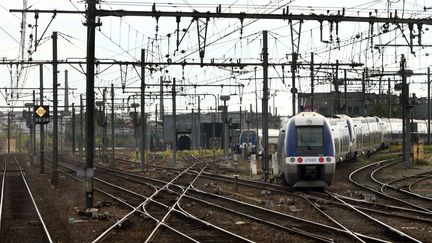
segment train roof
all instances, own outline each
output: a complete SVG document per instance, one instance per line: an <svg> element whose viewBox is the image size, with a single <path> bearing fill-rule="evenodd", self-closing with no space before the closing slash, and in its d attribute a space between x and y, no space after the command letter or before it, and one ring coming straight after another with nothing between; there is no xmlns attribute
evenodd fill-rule
<svg viewBox="0 0 432 243"><path fill-rule="evenodd" d="M320 114L315 112L303 112L299 113L291 118L295 119L295 125L298 126L320 125L324 125L325 121L326 123L327 118Z"/></svg>

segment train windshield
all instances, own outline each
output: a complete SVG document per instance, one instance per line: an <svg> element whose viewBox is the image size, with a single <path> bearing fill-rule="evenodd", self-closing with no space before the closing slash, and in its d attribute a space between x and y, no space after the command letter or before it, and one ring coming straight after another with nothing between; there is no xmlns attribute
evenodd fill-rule
<svg viewBox="0 0 432 243"><path fill-rule="evenodd" d="M324 154L323 133L323 127L321 126L304 126L300 127L297 127L297 154L312 155L320 155Z"/></svg>

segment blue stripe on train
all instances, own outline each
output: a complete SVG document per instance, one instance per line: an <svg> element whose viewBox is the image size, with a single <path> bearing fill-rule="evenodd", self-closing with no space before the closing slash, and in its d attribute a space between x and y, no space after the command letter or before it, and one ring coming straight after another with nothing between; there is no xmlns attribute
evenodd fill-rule
<svg viewBox="0 0 432 243"><path fill-rule="evenodd" d="M323 132L324 138L324 156L335 156L335 152L333 148L334 148L333 143L333 137L331 133L331 129L328 123L326 122L324 122Z"/></svg>
<svg viewBox="0 0 432 243"><path fill-rule="evenodd" d="M285 149L286 155L289 156L296 156L296 134L296 130L295 121L293 120L292 119L289 123L288 130L287 128L286 135L287 133L286 138L285 144L287 145Z"/></svg>

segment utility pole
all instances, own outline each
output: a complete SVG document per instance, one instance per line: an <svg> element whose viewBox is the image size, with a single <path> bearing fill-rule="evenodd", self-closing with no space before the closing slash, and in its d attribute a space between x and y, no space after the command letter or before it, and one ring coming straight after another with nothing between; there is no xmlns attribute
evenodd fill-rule
<svg viewBox="0 0 432 243"><path fill-rule="evenodd" d="M164 113L164 106L163 89L163 78L161 75L160 80L160 112L160 117L162 124L162 138L163 150L167 149L165 147L165 130Z"/></svg>
<svg viewBox="0 0 432 243"><path fill-rule="evenodd" d="M365 86L365 71L363 71L362 74L362 100L361 105L362 103L362 110L361 108L362 114L362 116L365 116L366 115L365 108L365 98L366 94L364 93L366 93Z"/></svg>
<svg viewBox="0 0 432 243"><path fill-rule="evenodd" d="M141 49L141 101L141 144L140 148L141 154L141 168L142 172L144 170L146 146L146 128L145 107L145 64L144 66L145 60L145 50Z"/></svg>
<svg viewBox="0 0 432 243"><path fill-rule="evenodd" d="M303 22L303 20L298 21L297 24L298 29L296 29L292 19L290 19L289 22L291 37L292 62L291 63L292 84L291 88L292 100L292 111L293 117L296 113L296 95L298 92L297 87L296 89L295 83L296 79L295 74L297 70L297 64L299 52L300 44L301 30ZM268 59L267 61L267 66L268 64Z"/></svg>
<svg viewBox="0 0 432 243"><path fill-rule="evenodd" d="M10 137L11 133L11 113L9 109L8 113L8 117L7 121L8 121L7 135L8 139L6 140L8 140L7 144L8 148L7 150L9 155L10 153L10 143L11 135Z"/></svg>
<svg viewBox="0 0 432 243"><path fill-rule="evenodd" d="M107 127L106 108L106 88L104 88L103 91L103 100L101 101L96 101L96 105L98 106L98 111L97 121L98 125L102 127L102 163L106 165L107 163Z"/></svg>
<svg viewBox="0 0 432 243"><path fill-rule="evenodd" d="M83 155L83 149L84 145L83 142L84 136L83 129L84 125L83 120L84 113L83 100L82 94L80 94L80 154Z"/></svg>
<svg viewBox="0 0 432 243"><path fill-rule="evenodd" d="M176 80L177 79L173 78L172 95L172 101L173 105L172 109L173 113L172 115L173 123L173 142L172 140L173 149L172 147L173 153L173 166L176 167L176 155L177 149L176 151L177 141L177 135L176 116Z"/></svg>
<svg viewBox="0 0 432 243"><path fill-rule="evenodd" d="M60 127L59 125L60 130L59 135L60 133L59 145L60 143L60 152L63 152L63 146L64 142L63 135L63 117L62 115L59 117L60 123L59 122Z"/></svg>
<svg viewBox="0 0 432 243"><path fill-rule="evenodd" d="M191 147L192 149L196 149L197 147L197 134L196 129L195 112L193 107L191 110L191 142Z"/></svg>
<svg viewBox="0 0 432 243"><path fill-rule="evenodd" d="M45 143L44 138L44 125L42 122L40 125L40 173L43 174L45 173L44 168L44 147ZM41 64L39 65L40 75L40 106L44 105L43 104L43 65Z"/></svg>
<svg viewBox="0 0 432 243"><path fill-rule="evenodd" d="M263 152L263 167L264 181L267 182L268 176L268 136L268 92L269 94L268 87L268 60L267 31L263 31L263 47L262 51L263 59L263 87L262 110L262 130L263 138L262 143L264 151ZM295 94L293 91L293 115L295 115ZM295 69L293 69L292 76L294 77L295 75L294 73ZM293 84L294 86L295 79L293 77ZM258 152L258 147L257 150Z"/></svg>
<svg viewBox="0 0 432 243"><path fill-rule="evenodd" d="M255 66L254 70L255 84L255 106L256 110L255 114L256 124L256 132L257 142L256 140L257 145L260 144L260 139L258 134L259 125L258 127L259 122L258 113L258 101L257 86L257 82L256 73L257 69Z"/></svg>
<svg viewBox="0 0 432 243"><path fill-rule="evenodd" d="M10 129L11 127L10 122L10 118L11 114L10 113L10 109L8 112L8 154L10 154Z"/></svg>
<svg viewBox="0 0 432 243"><path fill-rule="evenodd" d="M428 127L428 133L427 144L430 145L431 143L431 108L430 91L431 86L430 73L430 67L428 67L427 70L427 78L428 88L427 95L428 107L427 111Z"/></svg>
<svg viewBox="0 0 432 243"><path fill-rule="evenodd" d="M159 132L158 118L159 114L158 113L158 104L156 104L155 107L155 121L154 119L155 125L155 133L157 138L155 140L154 145L155 146L151 147L150 148L151 144L150 142L150 146L149 144L150 149L149 150L151 151L153 147L153 150L155 149L159 150L159 134L158 130Z"/></svg>
<svg viewBox="0 0 432 243"><path fill-rule="evenodd" d="M224 103L223 108L223 113L222 118L224 126L223 128L224 134L224 157L225 161L228 160L228 145L229 141L228 136L229 136L228 129L229 129L228 122L229 122L228 115L228 109L226 103L230 98L230 96L226 95L221 95L220 98Z"/></svg>
<svg viewBox="0 0 432 243"><path fill-rule="evenodd" d="M311 111L314 111L314 52L311 52L311 58L310 71L311 87Z"/></svg>
<svg viewBox="0 0 432 243"><path fill-rule="evenodd" d="M412 168L411 153L411 143L410 139L411 129L410 116L409 93L409 87L406 79L408 74L405 68L406 64L406 60L403 54L401 55L400 68L399 73L402 78L402 106L402 113L403 127L402 125L403 131L402 130L403 138L402 144L403 154L403 162L406 168Z"/></svg>
<svg viewBox="0 0 432 243"><path fill-rule="evenodd" d="M298 53L292 52L292 62L291 66L292 78L292 86L291 90L292 98L292 115L294 116L296 113L296 98L297 90L295 86L295 74L297 67L297 63Z"/></svg>
<svg viewBox="0 0 432 243"><path fill-rule="evenodd" d="M114 88L114 84L111 84L111 130L112 148L112 154L111 163L114 164L115 158L115 123L114 106L114 95L115 97Z"/></svg>
<svg viewBox="0 0 432 243"><path fill-rule="evenodd" d="M94 87L94 72L95 50L96 7L96 0L87 0L88 4L86 14L87 38L86 83L86 126L87 130L86 137L86 153L85 182L85 208L92 208L93 204L93 168L94 146L94 113L95 107L94 100L95 102Z"/></svg>
<svg viewBox="0 0 432 243"><path fill-rule="evenodd" d="M32 114L31 110L33 106L33 104L31 103L25 103L25 107L27 108L27 112L26 110L23 110L23 116L25 120L26 124L26 125L29 129L29 134L28 147L28 152L30 160L30 164L33 164L33 156L34 158L33 149L33 145L34 147L33 140ZM21 136L21 130L20 128L17 132L19 135L17 140L19 141ZM19 151L20 147L21 147L19 142L18 144L17 142L16 151Z"/></svg>
<svg viewBox="0 0 432 243"><path fill-rule="evenodd" d="M130 113L131 115L132 122L134 126L134 130L135 146L136 158L138 158L138 150L140 149L139 142L139 133L138 129L139 125L137 112L136 108L139 107L139 104L134 102L134 103L131 104L131 107L134 109L133 112Z"/></svg>
<svg viewBox="0 0 432 243"><path fill-rule="evenodd" d="M348 115L348 109L347 94L347 71L348 70L344 69L344 106L345 114Z"/></svg>
<svg viewBox="0 0 432 243"><path fill-rule="evenodd" d="M71 123L72 129L72 154L76 153L75 152L75 107L73 102L72 105L72 119Z"/></svg>
<svg viewBox="0 0 432 243"><path fill-rule="evenodd" d="M21 151L21 130L22 132L21 123L15 130L15 152L19 151L20 153ZM30 151L30 147L28 150Z"/></svg>
<svg viewBox="0 0 432 243"><path fill-rule="evenodd" d="M242 113L242 107L240 104L239 109L239 129L241 132L244 128L242 124L243 120Z"/></svg>
<svg viewBox="0 0 432 243"><path fill-rule="evenodd" d="M64 108L65 114L68 114L69 110L69 94L68 89L69 91L68 82L68 70L65 70L65 91Z"/></svg>
<svg viewBox="0 0 432 243"><path fill-rule="evenodd" d="M53 32L52 38L53 40L53 157L52 178L52 182L56 188L58 185L58 82L57 77L58 79L57 46L57 32Z"/></svg>
<svg viewBox="0 0 432 243"><path fill-rule="evenodd" d="M198 96L198 149L200 155L201 153L201 115L200 100L200 96Z"/></svg>
<svg viewBox="0 0 432 243"><path fill-rule="evenodd" d="M391 89L390 78L388 78L388 97L387 101L388 109L388 118L391 118L392 117L391 104L392 100L391 102Z"/></svg>
<svg viewBox="0 0 432 243"><path fill-rule="evenodd" d="M31 121L32 129L32 134L33 138L32 145L32 155L33 153L32 160L32 164L34 164L36 156L36 123L34 117L34 112L33 112L36 102L36 94L35 90L32 91L33 99L33 106L30 112L30 116L32 117Z"/></svg>
<svg viewBox="0 0 432 243"><path fill-rule="evenodd" d="M334 76L334 81L333 79L335 90L335 92L336 98L332 115L334 115L334 113L340 113L340 103L341 105L340 91L339 87L340 85L338 77L339 65L339 60L336 60L336 68Z"/></svg>

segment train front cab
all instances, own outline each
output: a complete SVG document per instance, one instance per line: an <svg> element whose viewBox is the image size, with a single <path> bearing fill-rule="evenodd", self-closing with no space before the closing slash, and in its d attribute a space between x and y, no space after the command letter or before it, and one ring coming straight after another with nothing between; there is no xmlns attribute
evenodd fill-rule
<svg viewBox="0 0 432 243"><path fill-rule="evenodd" d="M285 140L285 179L287 183L295 187L325 187L332 184L335 171L335 155L334 142L329 124L325 118L315 112L312 120L310 116L302 116L301 112L295 119L291 119L288 125Z"/></svg>

